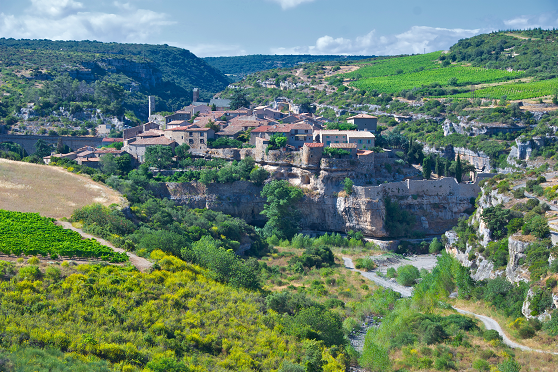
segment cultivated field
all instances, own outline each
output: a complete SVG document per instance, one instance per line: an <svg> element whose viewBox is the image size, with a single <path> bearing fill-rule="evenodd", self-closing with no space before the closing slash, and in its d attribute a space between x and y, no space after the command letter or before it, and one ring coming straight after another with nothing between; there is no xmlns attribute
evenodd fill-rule
<svg viewBox="0 0 558 372"><path fill-rule="evenodd" d="M103 185L94 182L86 177L74 174L57 167L19 162L0 159L0 209L24 212L36 212L43 216L56 218L69 217L75 209L94 203L100 203L107 206L114 203L120 204L124 203L124 199L115 191Z"/></svg>

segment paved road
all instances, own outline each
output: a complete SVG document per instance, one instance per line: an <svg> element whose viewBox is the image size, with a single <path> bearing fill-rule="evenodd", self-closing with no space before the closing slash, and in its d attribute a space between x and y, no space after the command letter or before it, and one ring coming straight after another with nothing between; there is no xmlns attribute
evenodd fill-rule
<svg viewBox="0 0 558 372"><path fill-rule="evenodd" d="M119 248L114 247L111 243L105 240L86 233L79 229L74 227L70 222L60 221L56 221L56 223L67 229L75 231L82 235L82 237L89 239L94 239L103 245L107 246L119 253L126 253L128 256L130 261L139 271L146 272L153 266L153 263L144 258L143 258Z"/></svg>
<svg viewBox="0 0 558 372"><path fill-rule="evenodd" d="M459 313L472 316L482 321L487 330L496 330L502 338L504 343L510 347L526 351L528 351L558 355L558 352L552 352L534 349L516 343L507 337L498 323L498 322L491 318L483 315L477 314L461 309L453 307ZM383 287L389 288L399 293L404 297L410 297L412 294L412 288L405 287L380 277L372 272L364 272L355 269L351 258L343 257L345 267L351 270L359 272L366 278L373 281L377 284Z"/></svg>

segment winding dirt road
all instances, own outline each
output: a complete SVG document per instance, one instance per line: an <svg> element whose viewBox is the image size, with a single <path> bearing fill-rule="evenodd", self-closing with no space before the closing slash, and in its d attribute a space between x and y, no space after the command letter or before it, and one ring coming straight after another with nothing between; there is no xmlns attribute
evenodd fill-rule
<svg viewBox="0 0 558 372"><path fill-rule="evenodd" d="M114 247L111 243L105 240L86 233L79 229L74 227L70 222L60 221L59 220L55 222L63 227L74 231L79 233L83 237L89 239L95 239L101 244L109 247L116 252L121 253L125 253L128 255L130 263L140 271L143 272L148 272L153 265L153 263L144 258L138 256L132 253L127 252L123 249Z"/></svg>
<svg viewBox="0 0 558 372"><path fill-rule="evenodd" d="M502 338L504 343L509 347L526 351L558 355L558 352L553 352L534 349L528 347L517 343L508 338L498 323L498 322L491 318L483 315L472 313L473 312L453 307L458 313L472 316L478 319L483 323L487 330L496 330ZM346 257L343 257L344 264L347 269L358 272L366 278L385 288L389 288L399 293L404 297L411 297L412 293L412 288L402 286L397 283L390 280L387 280L371 272L367 272L356 270L351 259Z"/></svg>

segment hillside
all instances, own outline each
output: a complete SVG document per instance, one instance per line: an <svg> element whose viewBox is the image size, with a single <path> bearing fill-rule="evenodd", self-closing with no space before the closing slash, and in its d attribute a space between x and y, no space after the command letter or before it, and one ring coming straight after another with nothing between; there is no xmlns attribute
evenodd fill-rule
<svg viewBox="0 0 558 372"><path fill-rule="evenodd" d="M75 209L93 203L100 203L106 206L113 204L124 204L124 199L118 192L104 185L93 182L90 178L68 172L58 167L50 167L34 164L0 159L0 209L23 212L35 212L48 217L56 218L69 217Z"/></svg>
<svg viewBox="0 0 558 372"><path fill-rule="evenodd" d="M245 56L221 57L208 57L202 58L205 62L224 73L232 79L237 81L250 74L261 71L278 68L290 68L307 63L331 61L342 63L359 60L372 58L375 56L357 56L335 55L249 55Z"/></svg>
<svg viewBox="0 0 558 372"><path fill-rule="evenodd" d="M2 100L1 116L9 115L15 106L37 101L38 97L61 101L69 106L71 102L91 102L95 105L100 106L99 92L95 89L102 82L119 86L118 93L124 109L132 111L143 120L147 119L147 95L153 95L157 97L158 110L168 110L177 109L191 102L193 87L201 88L201 98L209 98L226 87L229 82L224 75L187 50L166 45L105 43L93 41L14 40L2 38L0 42L0 91L9 97ZM72 97L52 97L53 89L48 92L49 83L67 74L81 84L80 95Z"/></svg>

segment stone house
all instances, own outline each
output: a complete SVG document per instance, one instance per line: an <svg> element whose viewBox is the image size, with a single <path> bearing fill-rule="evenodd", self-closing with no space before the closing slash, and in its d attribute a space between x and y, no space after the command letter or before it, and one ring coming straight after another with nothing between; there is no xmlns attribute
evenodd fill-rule
<svg viewBox="0 0 558 372"><path fill-rule="evenodd" d="M314 129L310 124L298 123L296 124L281 124L261 126L251 131L250 144L255 145L256 138L260 138L269 139L273 134L280 133L287 137L287 144L297 149L302 147L306 143L311 142Z"/></svg>
<svg viewBox="0 0 558 372"><path fill-rule="evenodd" d="M167 124L173 121L186 121L191 119L191 112L184 110L179 110L174 113L170 115L165 116L165 123Z"/></svg>
<svg viewBox="0 0 558 372"><path fill-rule="evenodd" d="M355 125L358 127L358 131L367 131L375 133L377 129L377 122L378 118L377 117L365 114L359 114L354 116L347 118L347 122Z"/></svg>
<svg viewBox="0 0 558 372"><path fill-rule="evenodd" d="M215 138L215 133L212 129L208 128L196 128L189 126L179 127L165 130L165 137L176 142L179 145L186 143L193 149L198 150L207 148L208 140Z"/></svg>
<svg viewBox="0 0 558 372"><path fill-rule="evenodd" d="M367 131L350 131L328 130L321 130L314 133L314 142L324 143L327 146L331 146L332 144L345 143L352 143L356 144L359 149L367 149L375 147L375 135Z"/></svg>
<svg viewBox="0 0 558 372"><path fill-rule="evenodd" d="M126 140L124 141L124 145L122 149L127 152L131 155L140 163L145 163L145 157L146 149L151 146L161 145L162 146L169 146L174 150L177 144L175 141L164 136L158 137L149 137L136 139Z"/></svg>

